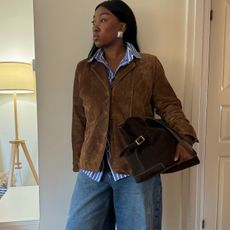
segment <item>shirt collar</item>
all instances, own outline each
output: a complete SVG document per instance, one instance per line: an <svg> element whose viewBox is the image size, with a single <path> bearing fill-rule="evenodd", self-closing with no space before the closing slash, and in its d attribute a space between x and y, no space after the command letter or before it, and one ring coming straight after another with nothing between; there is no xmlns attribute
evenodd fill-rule
<svg viewBox="0 0 230 230"><path fill-rule="evenodd" d="M128 57L142 58L141 57L140 52L138 52L134 46L130 43L126 42L126 52L125 56ZM99 48L95 53L88 61L88 62L92 62L94 59L98 61L99 60L104 59L104 53L102 48Z"/></svg>

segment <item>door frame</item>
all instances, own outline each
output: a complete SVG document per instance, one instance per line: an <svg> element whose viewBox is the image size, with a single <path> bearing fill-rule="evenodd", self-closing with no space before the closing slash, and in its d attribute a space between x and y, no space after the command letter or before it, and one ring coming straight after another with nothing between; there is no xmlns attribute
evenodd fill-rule
<svg viewBox="0 0 230 230"><path fill-rule="evenodd" d="M192 36L192 50L187 48L186 59L186 68L190 79L184 83L193 81L192 99L191 121L197 131L199 142L195 147L197 151L201 162L199 166L190 169L189 180L189 191L190 195L189 206L189 210L187 210L187 222L188 230L198 230L202 229L202 222L204 215L204 181L206 144L207 110L208 88L209 67L210 37L210 28L211 20L210 22L211 0L188 0L188 14L191 15L188 19L188 25L193 25L187 36ZM186 103L186 92L185 94L185 105ZM187 44L188 48L191 44Z"/></svg>

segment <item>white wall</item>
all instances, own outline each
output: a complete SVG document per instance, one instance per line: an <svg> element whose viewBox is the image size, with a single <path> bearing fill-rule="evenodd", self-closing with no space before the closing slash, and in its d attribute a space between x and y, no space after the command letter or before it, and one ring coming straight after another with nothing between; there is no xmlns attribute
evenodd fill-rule
<svg viewBox="0 0 230 230"><path fill-rule="evenodd" d="M76 63L81 59L86 57L91 46L91 21L95 6L101 1L93 0L66 0L65 2L60 0L51 0L47 1L35 0L35 44L37 79L38 103L39 156L40 178L41 230L55 229L60 230L64 229L68 208L76 174L72 173L71 132L72 86ZM168 77L179 97L183 100L184 90L185 68L186 36L186 6L187 1L181 0L147 0L143 1L135 0L127 0L127 2L135 12L137 18L139 29L139 41L142 50L150 53L157 54L164 66ZM169 175L163 176L164 192L164 230L179 230L181 221L181 173Z"/></svg>
<svg viewBox="0 0 230 230"><path fill-rule="evenodd" d="M0 0L0 26L1 30L0 43L0 61L18 61L31 63L34 58L34 32L33 9L33 0ZM29 95L18 95L18 111L19 133L19 137L25 140L29 151L36 169L38 168L37 132L37 118L36 93ZM5 171L5 172L9 171L11 147L8 140L13 140L15 137L13 110L13 104L12 95L6 95L0 94L0 171ZM36 183L33 178L27 162L22 151L19 152L22 160L22 168L20 171L16 170L17 185L31 185Z"/></svg>

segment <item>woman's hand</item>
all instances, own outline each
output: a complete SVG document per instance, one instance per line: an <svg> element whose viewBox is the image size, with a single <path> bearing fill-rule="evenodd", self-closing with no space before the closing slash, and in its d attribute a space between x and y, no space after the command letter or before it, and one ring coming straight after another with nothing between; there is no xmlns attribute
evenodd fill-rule
<svg viewBox="0 0 230 230"><path fill-rule="evenodd" d="M178 143L176 149L176 153L174 159L174 161L178 161L178 163L180 163L184 161L192 159L194 157L189 152L188 148L192 149L190 148L192 148L188 143L185 148L182 144Z"/></svg>

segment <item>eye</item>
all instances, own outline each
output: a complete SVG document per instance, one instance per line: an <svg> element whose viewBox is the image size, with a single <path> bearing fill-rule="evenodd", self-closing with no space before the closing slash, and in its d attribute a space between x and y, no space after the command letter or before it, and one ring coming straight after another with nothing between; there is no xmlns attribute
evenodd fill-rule
<svg viewBox="0 0 230 230"><path fill-rule="evenodd" d="M106 22L108 20L104 18L103 18L99 21L102 23Z"/></svg>
<svg viewBox="0 0 230 230"><path fill-rule="evenodd" d="M109 20L106 18L102 18L98 20L98 21L94 19L91 21L92 25L94 25L107 22Z"/></svg>

